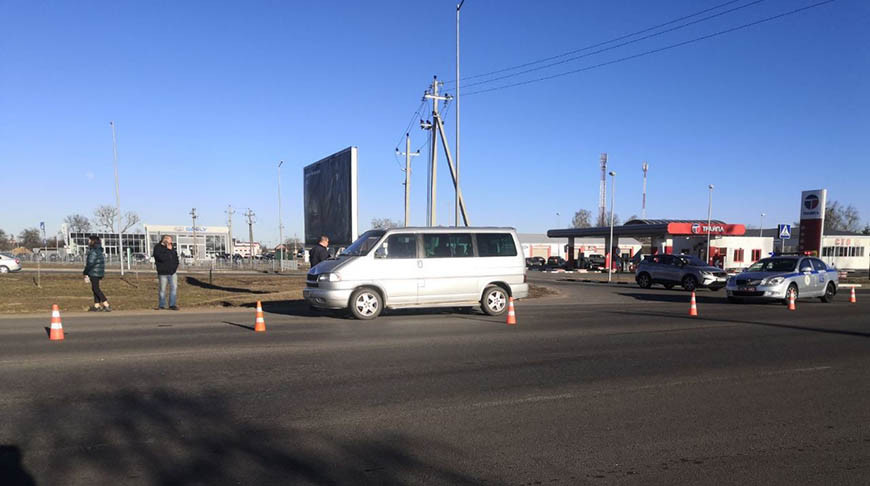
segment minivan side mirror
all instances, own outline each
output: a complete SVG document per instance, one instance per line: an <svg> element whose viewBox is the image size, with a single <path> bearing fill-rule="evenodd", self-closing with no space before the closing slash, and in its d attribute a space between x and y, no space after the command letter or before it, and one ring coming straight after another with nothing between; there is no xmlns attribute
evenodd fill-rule
<svg viewBox="0 0 870 486"><path fill-rule="evenodd" d="M374 257L377 259L383 259L387 258L387 254L386 249L384 246L380 246L375 252Z"/></svg>

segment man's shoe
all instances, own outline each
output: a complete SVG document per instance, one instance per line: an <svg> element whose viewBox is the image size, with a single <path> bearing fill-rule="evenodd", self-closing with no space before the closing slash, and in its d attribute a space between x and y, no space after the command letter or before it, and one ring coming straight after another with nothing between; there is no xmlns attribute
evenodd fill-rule
<svg viewBox="0 0 870 486"><path fill-rule="evenodd" d="M111 307L109 306L104 306L102 310L102 311L107 312L111 312Z"/></svg>
<svg viewBox="0 0 870 486"><path fill-rule="evenodd" d="M102 311L102 307L93 307L93 306L88 308L88 312L98 312Z"/></svg>
<svg viewBox="0 0 870 486"><path fill-rule="evenodd" d="M169 309L174 311L178 311L180 309L176 306L170 306Z"/></svg>

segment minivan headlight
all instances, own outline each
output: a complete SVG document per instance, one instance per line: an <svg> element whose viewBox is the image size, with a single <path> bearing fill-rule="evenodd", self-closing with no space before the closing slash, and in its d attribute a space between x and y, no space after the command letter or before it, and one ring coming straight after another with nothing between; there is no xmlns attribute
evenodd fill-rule
<svg viewBox="0 0 870 486"><path fill-rule="evenodd" d="M764 285L771 285L773 286L781 284L785 280L783 276L779 276L775 277L771 277L763 280L762 283Z"/></svg>
<svg viewBox="0 0 870 486"><path fill-rule="evenodd" d="M337 282L341 280L340 274L336 273L323 273L325 274L320 274L318 277L318 281L321 282L329 281L330 282Z"/></svg>

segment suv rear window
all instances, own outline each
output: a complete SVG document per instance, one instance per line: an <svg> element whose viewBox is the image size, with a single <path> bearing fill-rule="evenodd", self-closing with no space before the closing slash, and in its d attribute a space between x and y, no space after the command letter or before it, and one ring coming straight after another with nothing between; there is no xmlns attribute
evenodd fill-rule
<svg viewBox="0 0 870 486"><path fill-rule="evenodd" d="M481 233L477 234L478 254L480 257L503 256L517 256L517 251L512 234L496 233Z"/></svg>

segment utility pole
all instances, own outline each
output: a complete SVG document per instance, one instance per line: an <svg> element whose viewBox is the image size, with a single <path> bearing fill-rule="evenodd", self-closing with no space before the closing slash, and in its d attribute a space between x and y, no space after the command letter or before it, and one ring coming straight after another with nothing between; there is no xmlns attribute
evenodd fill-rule
<svg viewBox="0 0 870 486"><path fill-rule="evenodd" d="M606 222L606 179L607 153L601 153L600 158L600 167L601 173L600 177L599 200L599 222L604 223Z"/></svg>
<svg viewBox="0 0 870 486"><path fill-rule="evenodd" d="M192 208L190 214L192 218L193 244L191 255L195 261L197 258L197 247L196 230L197 232L196 221L197 217L196 208Z"/></svg>
<svg viewBox="0 0 870 486"><path fill-rule="evenodd" d="M278 206L279 228L279 246L281 246L279 265L279 271L283 271L284 267L284 258L286 249L283 238L283 224L281 206L281 167L283 164L283 160L280 160L277 169L278 173Z"/></svg>
<svg viewBox="0 0 870 486"><path fill-rule="evenodd" d="M254 266L253 234L252 226L254 222L255 214L249 207L245 214L249 228L249 241L250 263L252 270Z"/></svg>
<svg viewBox="0 0 870 486"><path fill-rule="evenodd" d="M460 87L460 22L460 11L465 0L461 0L456 9L456 87L455 130L455 160L456 167L455 182L455 226L459 227L460 199L459 169L460 151L460 107L459 103Z"/></svg>
<svg viewBox="0 0 870 486"><path fill-rule="evenodd" d="M230 259L232 259L234 252L234 246L232 234L232 217L235 212L232 208L232 206L228 204L228 209L224 211L227 215L228 235L229 252L226 252L230 255Z"/></svg>
<svg viewBox="0 0 870 486"><path fill-rule="evenodd" d="M400 154L405 156L405 180L404 184L405 188L405 227L410 226L410 186L411 164L411 157L420 155L419 151L414 152L410 152L410 137L408 133L406 133L406 143L405 152L401 152L396 148L396 155Z"/></svg>
<svg viewBox="0 0 870 486"><path fill-rule="evenodd" d="M760 216L761 216L760 221L759 233L759 237L763 237L763 223L766 213L762 212Z"/></svg>
<svg viewBox="0 0 870 486"><path fill-rule="evenodd" d="M707 236L707 249L706 258L708 265L711 265L710 248L710 233L711 227L712 205L712 196L714 187L713 183L708 186L709 190L708 215Z"/></svg>
<svg viewBox="0 0 870 486"><path fill-rule="evenodd" d="M120 273L122 277L124 275L123 252L122 229L123 221L120 204L119 186L118 167L118 159L116 133L116 129L113 121L109 121L112 128L113 150L114 173L115 185L116 204L118 227L118 253L120 264Z"/></svg>
<svg viewBox="0 0 870 486"><path fill-rule="evenodd" d="M644 219L646 218L646 195L647 179L648 163L644 160L642 164L643 178L643 184L642 207L642 214L641 218Z"/></svg>
<svg viewBox="0 0 870 486"><path fill-rule="evenodd" d="M432 129L430 172L430 181L428 203L427 226L435 226L437 223L437 154L438 150L437 146L438 136L438 132ZM433 121L439 120L439 102L448 100L450 98L438 94L439 87L443 86L443 82L438 81L435 75L431 87L431 89L424 94L424 99L433 99L433 109L432 113Z"/></svg>

